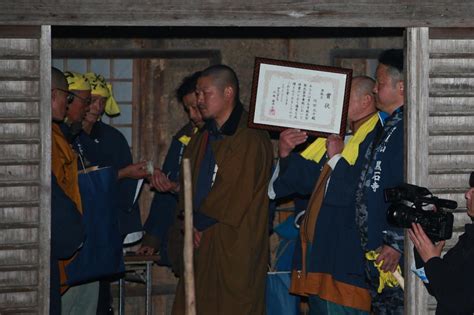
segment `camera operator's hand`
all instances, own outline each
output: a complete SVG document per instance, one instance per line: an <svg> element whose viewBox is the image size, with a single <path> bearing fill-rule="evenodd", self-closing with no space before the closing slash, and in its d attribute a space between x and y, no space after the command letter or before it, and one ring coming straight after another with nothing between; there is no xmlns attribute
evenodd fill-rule
<svg viewBox="0 0 474 315"><path fill-rule="evenodd" d="M429 260L434 257L440 257L442 251L445 245L445 241L441 241L435 244L431 241L422 228L420 224L416 223L412 223L412 229L409 229L408 232L410 238L413 242L416 249L425 264Z"/></svg>
<svg viewBox="0 0 474 315"><path fill-rule="evenodd" d="M474 188L470 188L465 194L466 201L467 213L470 217L474 219Z"/></svg>
<svg viewBox="0 0 474 315"><path fill-rule="evenodd" d="M393 248L387 245L383 245L378 252L380 253L376 261L377 264L383 261L382 266L381 264L381 269L386 272L388 271L395 272L397 266L399 262L400 256L401 258L401 253Z"/></svg>
<svg viewBox="0 0 474 315"><path fill-rule="evenodd" d="M298 129L286 129L280 133L280 136L278 144L279 154L279 158L283 158L287 157L290 153L296 146L305 142L308 137L306 132L301 131Z"/></svg>

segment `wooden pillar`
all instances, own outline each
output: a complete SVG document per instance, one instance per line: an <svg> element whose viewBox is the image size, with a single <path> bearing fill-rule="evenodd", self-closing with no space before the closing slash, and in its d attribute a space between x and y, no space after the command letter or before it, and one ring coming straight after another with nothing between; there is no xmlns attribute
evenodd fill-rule
<svg viewBox="0 0 474 315"><path fill-rule="evenodd" d="M51 104L51 26L41 26L40 51L40 71L39 75L40 87L40 111L41 157L39 174L40 188L40 205L39 228L39 266L38 289L38 295L39 305L38 309L40 314L49 314L50 284L50 250L51 228L51 125L52 121Z"/></svg>
<svg viewBox="0 0 474 315"><path fill-rule="evenodd" d="M429 35L428 28L422 28L408 28L406 34L407 39L406 48L406 79L405 83L406 95L406 121L405 125L406 145L406 182L413 184L428 187L428 121L429 117L428 108L429 86ZM427 310L427 293L422 283L410 270L413 263L413 245L409 238L407 232L405 235L405 314L409 315L420 314L426 314Z"/></svg>

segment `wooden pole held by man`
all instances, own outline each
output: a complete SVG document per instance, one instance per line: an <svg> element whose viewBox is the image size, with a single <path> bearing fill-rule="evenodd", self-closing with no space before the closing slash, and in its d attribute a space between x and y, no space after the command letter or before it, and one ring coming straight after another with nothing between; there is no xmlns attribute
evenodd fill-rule
<svg viewBox="0 0 474 315"><path fill-rule="evenodd" d="M183 162L184 188L185 204L184 227L184 253L183 251L184 263L185 300L186 302L185 315L196 315L195 292L193 258L193 229L192 196L192 183L190 163L190 159L184 159Z"/></svg>

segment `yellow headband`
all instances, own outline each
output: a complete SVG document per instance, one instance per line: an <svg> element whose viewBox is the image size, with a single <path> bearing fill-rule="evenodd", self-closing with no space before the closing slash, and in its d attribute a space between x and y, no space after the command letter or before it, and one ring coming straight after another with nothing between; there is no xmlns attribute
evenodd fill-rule
<svg viewBox="0 0 474 315"><path fill-rule="evenodd" d="M116 115L120 113L120 109L113 96L112 91L112 84L107 84L103 76L91 72L84 74L90 84L91 88L91 94L98 95L107 98L105 107L104 111L105 111L107 115L111 116Z"/></svg>
<svg viewBox="0 0 474 315"><path fill-rule="evenodd" d="M69 89L70 90L87 91L91 90L90 84L89 83L87 79L81 74L67 71L68 72L64 72L66 78L68 83Z"/></svg>
<svg viewBox="0 0 474 315"><path fill-rule="evenodd" d="M110 92L102 75L98 75L94 73L90 72L89 73L85 73L84 76L88 81L90 85L91 89L91 94L98 95L108 98L110 96Z"/></svg>

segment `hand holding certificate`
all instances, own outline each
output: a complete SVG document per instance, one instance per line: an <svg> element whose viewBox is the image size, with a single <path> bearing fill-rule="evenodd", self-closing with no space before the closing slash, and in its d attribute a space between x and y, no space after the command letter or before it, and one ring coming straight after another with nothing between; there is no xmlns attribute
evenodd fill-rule
<svg viewBox="0 0 474 315"><path fill-rule="evenodd" d="M274 131L281 131L288 128L302 129L312 135L326 137L331 134L338 134L343 137L346 129L347 115L352 75L352 70L348 69L314 65L260 58L256 58L250 106L249 126Z"/></svg>

